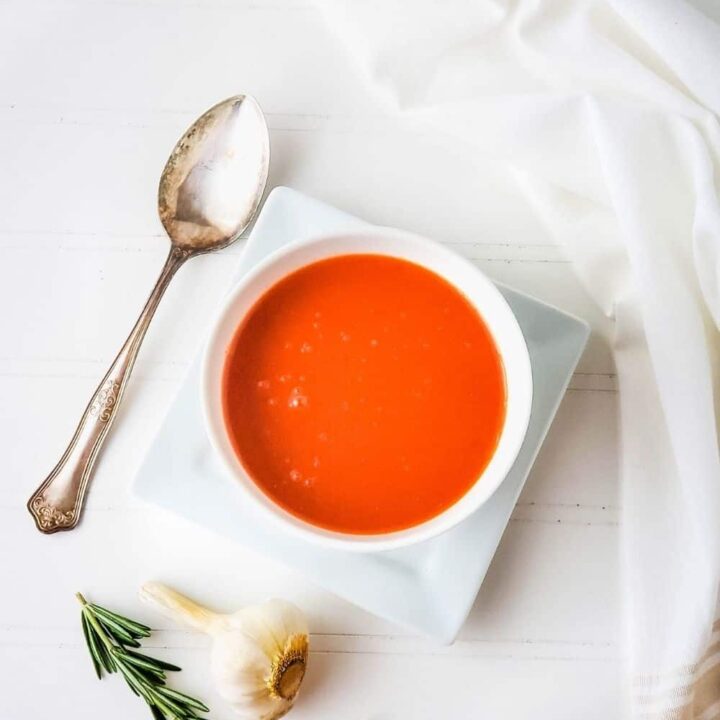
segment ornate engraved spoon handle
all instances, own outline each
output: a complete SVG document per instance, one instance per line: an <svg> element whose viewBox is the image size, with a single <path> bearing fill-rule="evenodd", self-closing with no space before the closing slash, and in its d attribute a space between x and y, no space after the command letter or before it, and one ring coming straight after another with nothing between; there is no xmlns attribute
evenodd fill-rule
<svg viewBox="0 0 720 720"><path fill-rule="evenodd" d="M115 416L128 379L147 329L162 296L174 274L189 256L190 252L173 246L156 284L142 311L138 320L113 363L89 402L71 442L56 466L31 497L27 506L41 532L50 534L61 530L70 530L77 525L92 468Z"/></svg>

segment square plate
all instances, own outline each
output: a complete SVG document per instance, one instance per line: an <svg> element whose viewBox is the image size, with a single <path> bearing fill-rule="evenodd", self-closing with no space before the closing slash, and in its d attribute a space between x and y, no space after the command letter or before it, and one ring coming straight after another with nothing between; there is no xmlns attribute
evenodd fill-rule
<svg viewBox="0 0 720 720"><path fill-rule="evenodd" d="M526 339L532 364L534 392L531 417L526 437L516 461L500 488L475 514L445 534L423 543L391 552L360 554L322 548L287 535L242 503L242 497L215 457L206 435L200 396L201 353L196 357L137 475L134 490L140 498L165 508L300 571L325 588L375 614L447 643L452 642L471 608L529 472L586 343L590 330L585 323L541 302L503 286L498 286L514 311ZM279 186L270 193L243 251L235 281L271 252L289 242L316 235L357 229L367 225L361 220L290 189Z"/></svg>

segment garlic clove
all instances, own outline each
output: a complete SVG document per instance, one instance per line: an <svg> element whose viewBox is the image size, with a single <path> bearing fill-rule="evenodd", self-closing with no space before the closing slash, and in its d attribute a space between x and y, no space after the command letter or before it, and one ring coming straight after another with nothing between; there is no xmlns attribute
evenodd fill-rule
<svg viewBox="0 0 720 720"><path fill-rule="evenodd" d="M286 601L274 599L260 605L246 608L233 616L232 623L237 618L246 634L253 638L271 660L270 676L267 680L269 691L277 697L292 701L298 690L305 673L309 648L307 623L297 607Z"/></svg>
<svg viewBox="0 0 720 720"><path fill-rule="evenodd" d="M238 717L247 720L274 720L286 714L291 708L293 704L271 697L262 686L261 689L252 694L240 695L233 693L229 696L223 693L220 694L230 706Z"/></svg>

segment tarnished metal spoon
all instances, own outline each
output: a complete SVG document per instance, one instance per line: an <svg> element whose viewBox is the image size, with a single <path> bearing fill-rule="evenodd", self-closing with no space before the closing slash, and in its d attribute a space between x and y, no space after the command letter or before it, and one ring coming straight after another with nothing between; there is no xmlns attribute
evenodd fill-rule
<svg viewBox="0 0 720 720"><path fill-rule="evenodd" d="M269 137L262 111L253 97L238 95L217 104L202 115L182 136L171 153L160 179L158 197L159 215L171 241L170 252L159 278L134 327L113 363L89 402L71 442L56 466L28 501L28 508L39 530L48 533L71 529L77 525L91 472L116 413L145 333L168 284L181 265L191 257L225 247L234 241L252 220L261 201L269 170Z"/></svg>

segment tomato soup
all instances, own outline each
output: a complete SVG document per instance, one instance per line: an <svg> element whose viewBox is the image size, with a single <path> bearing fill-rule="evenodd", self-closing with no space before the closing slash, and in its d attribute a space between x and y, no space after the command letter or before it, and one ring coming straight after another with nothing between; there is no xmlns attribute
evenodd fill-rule
<svg viewBox="0 0 720 720"><path fill-rule="evenodd" d="M280 280L258 300L236 332L226 355L222 385L224 419L231 442L248 474L267 496L292 514L316 526L345 533L376 534L404 529L431 519L456 502L476 482L494 453L505 419L506 395L504 368L491 335L479 314L461 293L435 273L407 261L386 256L358 254L335 257L310 264Z"/></svg>

